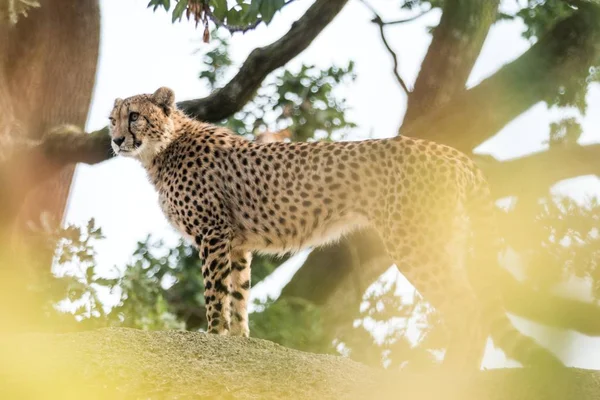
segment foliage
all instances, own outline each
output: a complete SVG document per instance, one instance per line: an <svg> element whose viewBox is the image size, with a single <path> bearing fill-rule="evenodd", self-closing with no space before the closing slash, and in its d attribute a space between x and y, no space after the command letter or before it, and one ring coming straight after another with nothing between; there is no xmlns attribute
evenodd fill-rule
<svg viewBox="0 0 600 400"><path fill-rule="evenodd" d="M181 288L181 297L196 289L191 298L186 297L184 301L193 302L199 310L203 304L202 295L202 276L197 262L191 261L191 252L182 245L168 250L164 256L156 256L153 251L165 248L161 241L152 243L148 236L145 241L138 244L131 263L125 266L123 274L119 281L121 291L119 303L111 310L111 317L116 320L118 325L143 329L185 329L185 320L178 321L175 310L168 304L169 282L175 280L178 284L182 277L186 287Z"/></svg>
<svg viewBox="0 0 600 400"><path fill-rule="evenodd" d="M95 221L91 219L84 228L71 225L48 232L35 232L38 237L43 236L48 247L56 249L55 267L49 275L39 275L36 280L32 280L28 290L41 296L45 299L42 306L46 315L53 315L56 309L62 309L67 302L75 319L79 321L106 317L100 298L102 289L110 290L116 285L116 280L104 278L95 272L95 256L94 243L103 238L102 231L95 225Z"/></svg>
<svg viewBox="0 0 600 400"><path fill-rule="evenodd" d="M534 41L539 40L547 32L559 21L569 16L575 11L575 7L567 1L561 0L527 0L523 6L517 11L513 13L501 13L499 18L511 20L517 19L522 21L525 25L525 29L522 34L524 38ZM599 81L598 67L600 60L594 60L588 71L583 71L583 73L577 73L573 72L569 79L569 83L545 99L548 106L569 107L576 107L581 114L585 114L587 106L586 98L588 89L590 83Z"/></svg>
<svg viewBox="0 0 600 400"><path fill-rule="evenodd" d="M239 134L251 137L256 133L268 130L272 131L288 128L293 134L293 140L299 141L340 138L342 133L357 126L346 117L348 109L345 100L338 95L336 89L355 80L354 63L350 61L345 67L334 66L322 70L314 66L301 65L297 73L288 69L278 70L265 80L254 99L247 104L242 110L222 123ZM229 40L225 38L223 31L216 31L211 35L217 39L217 44L203 58L205 65L199 76L206 81L209 88L214 89L219 86L232 63L228 55Z"/></svg>
<svg viewBox="0 0 600 400"><path fill-rule="evenodd" d="M404 10L408 10L412 11L416 9L417 10L427 9L432 8L443 8L443 0L405 0L401 2L400 8Z"/></svg>
<svg viewBox="0 0 600 400"><path fill-rule="evenodd" d="M521 198L512 204L506 220L507 228L519 223L522 229L510 231L510 235L506 235L506 239L511 248L524 257L526 262L526 278L533 286L544 290L571 277L585 278L592 283L594 299L600 298L600 273L598 262L600 258L600 233L598 229L600 218L600 205L597 198L591 198L583 206L568 197L549 196L541 199ZM518 222L533 215L533 220L526 225Z"/></svg>
<svg viewBox="0 0 600 400"><path fill-rule="evenodd" d="M145 241L139 243L133 257L133 262L127 265L119 282L121 293L119 304L110 313L117 317L121 326L125 326L152 329L167 329L172 328L189 329L206 329L205 308L203 293L204 285L201 270L201 264L197 250L182 239L175 248L167 248L162 241L154 241L148 236ZM253 259L252 282L256 284L270 274L278 264L270 257L258 256Z"/></svg>
<svg viewBox="0 0 600 400"><path fill-rule="evenodd" d="M556 22L571 15L574 9L569 3L563 0L527 0L525 5L513 14L501 14L499 18L512 19L521 19L524 23L526 27L523 33L523 37L533 40L538 40L548 31L554 26Z"/></svg>
<svg viewBox="0 0 600 400"><path fill-rule="evenodd" d="M199 76L200 80L205 80L208 87L212 90L216 89L218 84L222 82L224 77L228 70L232 65L232 61L229 56L229 39L221 32L223 31L214 30L211 35L213 38L213 49L206 51L202 59L204 67Z"/></svg>
<svg viewBox="0 0 600 400"><path fill-rule="evenodd" d="M154 241L150 236L138 244L130 262L115 277L107 278L98 273L94 247L96 242L103 239L101 229L95 226L93 219L84 227L68 226L53 233L48 238L48 243L58 243L52 295L48 300L49 304L62 304L56 311L70 313L86 327L110 326L133 327L140 329L206 329L203 292L204 288L200 260L196 249L181 239L175 248L167 248L161 240ZM265 256L254 256L251 280L256 284L272 273L284 258L278 260ZM117 304L106 313L100 297L106 298L108 292L118 296ZM295 307L300 316L306 307L300 304ZM283 310L287 306L277 306Z"/></svg>
<svg viewBox="0 0 600 400"><path fill-rule="evenodd" d="M441 330L433 328L439 325L438 315L418 293L402 293L399 280L387 272L365 292L357 317L351 329L338 331L336 345L355 360L371 366L383 366L389 369L408 368L414 371L420 368L425 368L436 362L435 352L445 347L444 336L439 334Z"/></svg>
<svg viewBox="0 0 600 400"><path fill-rule="evenodd" d="M263 22L267 25L271 22L275 14L286 5L285 0L236 0L232 6L227 0L173 0L151 0L147 5L155 10L162 7L169 13L173 2L172 22L180 21L186 12L189 20L190 14L194 14L201 13L197 16L197 20L206 20L210 18L218 25L223 25L234 27L254 26L258 22Z"/></svg>
<svg viewBox="0 0 600 400"><path fill-rule="evenodd" d="M550 124L550 136L548 141L546 142L551 148L559 146L572 146L576 145L584 130L575 118L566 118Z"/></svg>
<svg viewBox="0 0 600 400"><path fill-rule="evenodd" d="M342 136L337 135L357 126L346 118L346 102L335 95L334 88L342 82L354 79L352 61L345 67L331 67L326 70L320 70L313 66L302 65L298 73L287 70L277 73L273 79L268 80L259 91L256 97L232 118L228 119L225 124L240 134L247 135L268 130L279 130L287 127L293 134L293 141L305 141L315 139L325 140L338 139Z"/></svg>
<svg viewBox="0 0 600 400"><path fill-rule="evenodd" d="M65 229L59 229L57 233L60 237L56 252L56 262L59 267L56 275L66 283L66 299L76 306L74 314L77 319L96 318L105 316L99 296L99 287L104 286L112 290L117 283L117 279L108 279L97 274L95 270L95 251L92 246L95 241L103 239L101 228L95 226L95 220L91 219L84 229L70 224Z"/></svg>
<svg viewBox="0 0 600 400"><path fill-rule="evenodd" d="M250 317L250 329L252 336L272 341L288 347L306 351L322 353L333 353L332 345L327 341L321 320L319 308L315 305L302 299L296 298L288 298L280 301L269 300L260 305L263 311L252 313Z"/></svg>

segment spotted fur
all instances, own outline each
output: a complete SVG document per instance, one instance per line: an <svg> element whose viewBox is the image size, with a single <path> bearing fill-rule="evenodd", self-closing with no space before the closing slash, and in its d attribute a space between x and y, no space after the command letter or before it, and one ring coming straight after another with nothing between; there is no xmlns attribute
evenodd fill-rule
<svg viewBox="0 0 600 400"><path fill-rule="evenodd" d="M493 229L493 204L483 175L469 158L455 149L433 142L406 137L348 142L282 143L253 143L233 134L229 130L189 118L176 108L172 90L162 87L151 95L136 95L125 100L117 99L111 115L111 131L114 152L140 160L159 194L160 204L167 218L180 232L197 246L202 259L209 332L249 336L247 304L250 287L251 251L282 254L330 242L355 229L370 226L378 232L390 256L402 273L441 313L452 335L452 343L444 359L451 365L473 365L481 362L486 338L492 328L504 331L519 350L530 349L529 358L555 362L528 337L515 334L502 308L492 274L497 263L498 241Z"/></svg>

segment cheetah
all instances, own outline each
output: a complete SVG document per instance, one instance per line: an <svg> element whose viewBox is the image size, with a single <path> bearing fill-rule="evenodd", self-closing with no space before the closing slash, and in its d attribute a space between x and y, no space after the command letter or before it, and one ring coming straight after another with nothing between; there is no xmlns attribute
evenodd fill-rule
<svg viewBox="0 0 600 400"><path fill-rule="evenodd" d="M400 271L441 314L452 339L444 358L444 364L467 368L480 367L487 338L492 329L501 330L511 348L525 352L527 362L559 365L560 361L514 329L505 313L493 276L500 245L493 221L494 205L484 176L469 157L450 147L429 141L403 136L385 139L341 142L283 142L255 143L232 133L228 129L188 118L176 105L174 91L161 86L156 92L116 100L109 118L113 150L117 155L139 159L158 194L161 209L171 224L198 248L201 259L209 333L249 336L247 304L250 290L251 252L278 254L292 253L308 247L327 244L354 230L369 227L379 234L388 254Z"/></svg>

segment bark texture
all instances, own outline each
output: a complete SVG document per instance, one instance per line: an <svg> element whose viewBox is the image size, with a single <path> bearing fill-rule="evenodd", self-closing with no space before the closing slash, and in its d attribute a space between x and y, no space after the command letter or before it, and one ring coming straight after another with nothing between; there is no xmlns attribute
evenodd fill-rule
<svg viewBox="0 0 600 400"><path fill-rule="evenodd" d="M18 159L18 170L12 163L23 147L40 139L44 133L57 124L68 123L83 126L86 121L94 85L99 46L100 22L98 0L45 0L42 7L29 10L27 17L21 17L16 25L0 24L0 182L14 189L14 193L2 193L0 203L8 207L1 212L0 224L14 222L11 218L18 213L17 230L23 230L28 221L39 222L41 214L45 214L55 224L61 222L68 197L74 166L59 162L52 165L58 170L46 180L31 177L44 167L39 164L27 164ZM38 157L32 161L41 162L46 161ZM29 182L34 186L26 187Z"/></svg>
<svg viewBox="0 0 600 400"><path fill-rule="evenodd" d="M447 103L465 89L467 80L479 55L490 28L496 19L499 0L480 1L476 0L449 0L444 2L443 11L439 25L435 28L430 46L421 66L419 74L415 82L414 89L408 97L407 109L404 119L404 125Z"/></svg>

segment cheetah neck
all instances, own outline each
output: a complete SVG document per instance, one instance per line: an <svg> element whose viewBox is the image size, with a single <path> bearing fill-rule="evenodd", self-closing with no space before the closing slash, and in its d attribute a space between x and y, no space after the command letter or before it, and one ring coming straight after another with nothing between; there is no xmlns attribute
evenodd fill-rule
<svg viewBox="0 0 600 400"><path fill-rule="evenodd" d="M193 119L189 117L181 111L176 109L171 116L172 126L163 132L163 136L164 140L156 144L144 155L140 155L140 160L147 172L150 181L160 190L161 174L161 166L163 165L165 156L168 152L169 147L182 136L192 135L196 137L214 137L216 131L220 131L217 135L228 137L229 141L243 140L230 133L227 129Z"/></svg>
<svg viewBox="0 0 600 400"><path fill-rule="evenodd" d="M175 110L172 114L169 122L163 126L160 141L155 141L145 144L144 151L140 153L137 157L142 164L144 168L150 172L154 170L156 165L162 154L169 146L175 140L191 128L191 123L196 122L189 118L179 110Z"/></svg>

